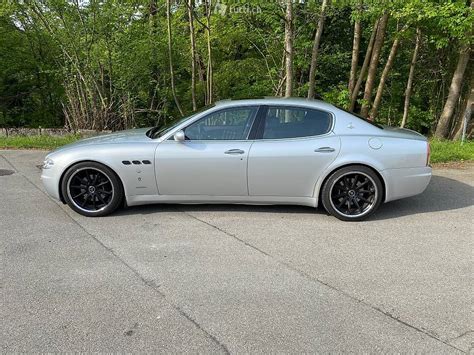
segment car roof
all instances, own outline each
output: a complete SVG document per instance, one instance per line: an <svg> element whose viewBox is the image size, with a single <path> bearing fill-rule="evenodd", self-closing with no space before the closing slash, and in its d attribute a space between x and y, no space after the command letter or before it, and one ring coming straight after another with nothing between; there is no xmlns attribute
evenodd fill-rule
<svg viewBox="0 0 474 355"><path fill-rule="evenodd" d="M233 100L233 99L217 101L215 105L220 107L246 105L284 105L289 106L293 105L298 106L305 106L319 108L329 110L333 110L337 107L329 103L320 100L294 97L283 98L281 97L266 97L264 98L249 99L245 99Z"/></svg>

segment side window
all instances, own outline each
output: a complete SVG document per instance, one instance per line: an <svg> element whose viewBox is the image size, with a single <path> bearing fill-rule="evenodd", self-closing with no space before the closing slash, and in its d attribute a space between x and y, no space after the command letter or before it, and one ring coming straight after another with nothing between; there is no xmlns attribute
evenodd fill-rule
<svg viewBox="0 0 474 355"><path fill-rule="evenodd" d="M257 111L257 107L242 107L238 108L231 108L212 113L186 127L184 131L187 140L245 140L251 128Z"/></svg>
<svg viewBox="0 0 474 355"><path fill-rule="evenodd" d="M331 115L327 112L311 109L291 107L269 107L265 118L263 135L263 139L273 139L294 138L321 135L329 132L331 125Z"/></svg>

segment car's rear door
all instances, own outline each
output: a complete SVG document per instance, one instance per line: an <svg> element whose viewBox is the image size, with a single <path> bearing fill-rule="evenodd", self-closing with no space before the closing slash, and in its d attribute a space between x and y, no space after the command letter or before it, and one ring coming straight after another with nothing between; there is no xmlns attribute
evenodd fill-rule
<svg viewBox="0 0 474 355"><path fill-rule="evenodd" d="M156 153L156 175L158 188L160 195L194 195L217 196L248 196L247 175L247 163L249 150L252 143L247 139L258 109L258 106L240 106L217 110L192 123L183 130L187 139L181 143L172 139L162 142L158 147Z"/></svg>
<svg viewBox="0 0 474 355"><path fill-rule="evenodd" d="M303 107L277 106L268 106L262 114L256 139L251 148L248 160L248 174L249 196L256 196L312 197L315 184L318 178L336 158L340 149L340 140L331 131L334 117L331 113L321 110Z"/></svg>

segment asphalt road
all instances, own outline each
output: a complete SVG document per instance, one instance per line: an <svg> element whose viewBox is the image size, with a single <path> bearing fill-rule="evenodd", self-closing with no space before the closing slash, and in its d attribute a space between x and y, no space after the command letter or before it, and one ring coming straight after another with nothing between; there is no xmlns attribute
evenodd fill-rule
<svg viewBox="0 0 474 355"><path fill-rule="evenodd" d="M38 166L46 153L31 151L0 151L0 168L16 171L11 175L0 176L1 310L0 352L117 351L245 353L250 352L423 352L452 353L473 351L474 331L473 316L474 274L473 265L474 165L455 170L437 169L428 190L420 196L385 204L370 221L347 224L312 208L277 206L159 205L129 208L108 217L95 219L82 217L46 196L40 182Z"/></svg>

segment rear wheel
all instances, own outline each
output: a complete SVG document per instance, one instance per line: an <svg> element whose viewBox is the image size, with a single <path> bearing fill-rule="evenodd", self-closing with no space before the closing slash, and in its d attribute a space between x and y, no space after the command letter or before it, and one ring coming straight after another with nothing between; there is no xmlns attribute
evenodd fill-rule
<svg viewBox="0 0 474 355"><path fill-rule="evenodd" d="M374 171L367 167L358 165L354 165L339 169L330 176L323 185L322 192L322 202L325 209L332 215L341 220L348 221L359 221L365 219L373 213L378 208L382 201L383 195L383 187L380 179Z"/></svg>
<svg viewBox="0 0 474 355"><path fill-rule="evenodd" d="M67 204L75 211L85 216L103 216L111 213L119 207L123 199L123 189L121 183L115 173L109 168L101 164L93 162L83 162L75 165L68 169L63 178L61 187L63 196Z"/></svg>

